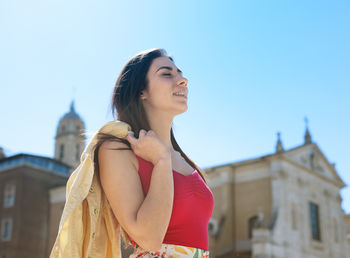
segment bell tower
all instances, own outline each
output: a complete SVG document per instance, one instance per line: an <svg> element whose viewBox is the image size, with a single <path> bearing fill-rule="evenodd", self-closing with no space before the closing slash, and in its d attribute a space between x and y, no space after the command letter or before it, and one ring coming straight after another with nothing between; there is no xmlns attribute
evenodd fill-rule
<svg viewBox="0 0 350 258"><path fill-rule="evenodd" d="M73 170L80 164L80 157L85 147L85 142L86 136L81 134L85 131L85 126L84 122L78 114L76 113L74 105L74 100L72 100L69 112L63 115L59 121L57 128L55 139L55 151L54 158L61 161L66 164L72 166Z"/></svg>

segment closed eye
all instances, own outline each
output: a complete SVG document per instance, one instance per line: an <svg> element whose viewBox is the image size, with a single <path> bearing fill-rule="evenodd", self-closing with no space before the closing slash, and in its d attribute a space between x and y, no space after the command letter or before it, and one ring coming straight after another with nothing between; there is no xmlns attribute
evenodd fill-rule
<svg viewBox="0 0 350 258"><path fill-rule="evenodd" d="M167 76L171 76L173 74L168 73L165 73L161 75Z"/></svg>

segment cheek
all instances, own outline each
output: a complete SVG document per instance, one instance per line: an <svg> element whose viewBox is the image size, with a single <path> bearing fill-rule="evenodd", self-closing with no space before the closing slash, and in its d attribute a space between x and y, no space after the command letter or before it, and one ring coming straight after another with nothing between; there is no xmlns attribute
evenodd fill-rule
<svg viewBox="0 0 350 258"><path fill-rule="evenodd" d="M172 96L170 91L162 90L164 89L160 89L154 94L153 95L152 101L155 105L162 106L167 105L171 100Z"/></svg>
<svg viewBox="0 0 350 258"><path fill-rule="evenodd" d="M147 103L152 106L155 107L163 106L165 102L169 101L169 99L165 97L165 94L163 90L159 87L153 87L156 85L148 85L151 87L149 87L147 95L148 95L147 99Z"/></svg>
<svg viewBox="0 0 350 258"><path fill-rule="evenodd" d="M159 81L154 81L152 85L148 85L150 86L150 89L152 100L160 102L164 102L169 101L169 100L172 96L173 92L172 88L172 84L163 80L157 80Z"/></svg>
<svg viewBox="0 0 350 258"><path fill-rule="evenodd" d="M163 106L168 106L169 104L170 103L174 101L174 96L172 95L175 90L174 88L174 84L172 80L167 78L157 77L159 78L153 78L149 81L148 85L149 93L149 102L154 106L159 106L159 107Z"/></svg>

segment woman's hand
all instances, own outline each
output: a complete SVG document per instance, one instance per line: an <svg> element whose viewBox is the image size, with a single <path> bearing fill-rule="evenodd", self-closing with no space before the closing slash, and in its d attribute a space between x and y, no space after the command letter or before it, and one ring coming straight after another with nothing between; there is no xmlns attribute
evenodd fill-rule
<svg viewBox="0 0 350 258"><path fill-rule="evenodd" d="M156 135L152 130L147 131L142 128L139 132L139 139L135 138L133 134L129 132L126 138L131 145L133 152L140 157L150 162L154 165L161 159L166 158L171 158L171 154L170 150Z"/></svg>

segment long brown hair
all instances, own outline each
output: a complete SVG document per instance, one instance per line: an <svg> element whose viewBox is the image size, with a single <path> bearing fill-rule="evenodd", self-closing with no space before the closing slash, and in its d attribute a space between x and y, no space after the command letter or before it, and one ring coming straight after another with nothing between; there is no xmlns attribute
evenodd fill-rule
<svg viewBox="0 0 350 258"><path fill-rule="evenodd" d="M147 87L148 81L146 75L154 59L159 57L166 56L172 61L174 61L172 57L168 55L164 49L160 48L156 48L141 52L129 60L123 68L116 82L113 92L111 106L113 116L118 120L128 123L131 127L136 138L138 138L140 129L143 129L147 131L151 130L147 116L140 98L141 91ZM114 137L116 136L100 133L97 136L98 141L95 146L94 159L95 171L99 172L98 155L98 151L103 142L108 141L117 141L125 143L129 148L114 149L117 150L132 150L130 143L125 139ZM182 156L191 166L197 170L206 183L205 172L201 169L182 151L175 138L172 126L171 129L171 142L175 150L179 152ZM122 228L121 232L124 242L127 246L131 244L129 237Z"/></svg>

